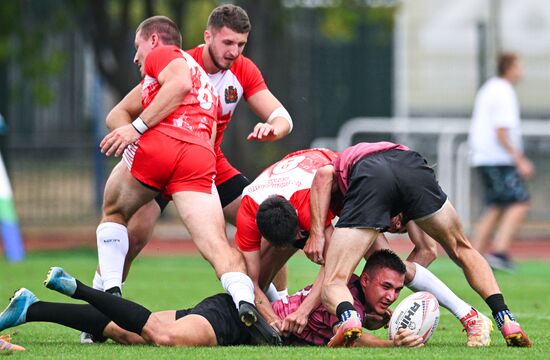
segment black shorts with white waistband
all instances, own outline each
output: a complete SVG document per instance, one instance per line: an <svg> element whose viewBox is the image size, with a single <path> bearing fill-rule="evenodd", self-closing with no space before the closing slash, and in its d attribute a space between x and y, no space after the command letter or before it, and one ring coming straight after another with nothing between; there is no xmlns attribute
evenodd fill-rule
<svg viewBox="0 0 550 360"><path fill-rule="evenodd" d="M189 309L180 310L176 311L176 320L188 315L193 314L203 316L211 325L216 335L218 346L247 345L252 343L251 337L249 332L243 323L239 320L238 311L231 296L225 293L221 293L209 297L203 300L194 307Z"/></svg>
<svg viewBox="0 0 550 360"><path fill-rule="evenodd" d="M426 217L438 211L447 200L447 196L440 187L437 181L433 170L422 156L414 151L390 150L369 155L358 161L351 171L348 190L343 201L343 206L336 227L345 228L373 228L383 232L388 230L391 217L403 212L404 220L418 220Z"/></svg>

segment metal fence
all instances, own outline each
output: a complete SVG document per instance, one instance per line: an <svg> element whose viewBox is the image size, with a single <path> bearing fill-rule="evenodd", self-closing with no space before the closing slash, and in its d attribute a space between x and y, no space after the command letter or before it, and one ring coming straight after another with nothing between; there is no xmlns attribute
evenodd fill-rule
<svg viewBox="0 0 550 360"><path fill-rule="evenodd" d="M470 120L465 118L357 118L348 120L340 129L336 138L317 138L310 146L315 147L329 147L341 151L345 148L361 141L390 141L404 144L419 152L434 166L441 186L455 206L468 232L483 210L480 182L475 173L470 170L467 136ZM536 175L528 184L532 195L532 207L524 230L534 235L550 233L550 183L546 180L550 174L550 120L523 120L522 129L525 142L525 153L535 163Z"/></svg>

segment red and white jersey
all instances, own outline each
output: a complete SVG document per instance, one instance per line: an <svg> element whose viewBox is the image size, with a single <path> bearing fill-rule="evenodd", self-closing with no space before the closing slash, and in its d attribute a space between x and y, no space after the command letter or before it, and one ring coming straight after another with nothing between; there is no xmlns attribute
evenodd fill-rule
<svg viewBox="0 0 550 360"><path fill-rule="evenodd" d="M263 171L253 182L244 189L240 206L237 215L237 229L235 240L238 248L243 251L256 251L260 249L261 235L256 224L256 215L260 204L270 196L281 196L288 200L297 211L300 230L304 232L309 232L311 219L310 204L310 190L315 173L319 168L332 162L339 154L327 149L309 149L292 153ZM331 212L327 218L327 227L334 216Z"/></svg>
<svg viewBox="0 0 550 360"><path fill-rule="evenodd" d="M213 124L217 117L218 111L218 94L210 82L206 73L196 61L188 54L176 46L159 46L152 50L145 59L144 65L145 75L142 84L142 105L145 110L157 95L161 87L157 79L162 70L173 60L183 58L187 63L191 75L192 87L183 100L178 108L156 125L154 129L177 139L210 147L209 143Z"/></svg>
<svg viewBox="0 0 550 360"><path fill-rule="evenodd" d="M220 103L217 121L217 127L215 147L216 153L221 152L220 146L222 142L224 132L233 114L238 103L242 97L247 98L262 90L267 89L267 86L260 71L254 63L247 57L240 55L228 70L223 70L213 74L208 74L209 79L217 91L220 97ZM204 48L204 44L187 51L197 62L203 69L202 55Z"/></svg>

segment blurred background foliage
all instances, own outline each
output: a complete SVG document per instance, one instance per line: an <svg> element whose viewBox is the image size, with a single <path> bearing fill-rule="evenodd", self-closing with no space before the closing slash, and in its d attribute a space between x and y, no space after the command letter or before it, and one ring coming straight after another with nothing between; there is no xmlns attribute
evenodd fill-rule
<svg viewBox="0 0 550 360"><path fill-rule="evenodd" d="M176 21L182 30L184 49L191 48L203 42L203 34L209 13L221 1L203 0L1 0L0 8L0 113L4 114L8 127L7 135L0 140L0 149L8 165L14 186L16 201L25 222L39 221L51 215L50 204L73 204L64 211L59 210L58 220L95 218L95 212L101 201L104 181L113 162L97 153L97 145L105 133L104 118L111 107L139 82L139 73L133 62L135 29L142 20L153 15L165 15ZM253 25L245 52L259 67L270 89L292 114L296 126L291 136L277 143L247 142L246 137L258 120L245 105L240 105L225 136L223 148L230 161L248 177L253 178L264 168L289 152L310 146L312 139L321 136L333 136L344 121L355 116L390 116L392 109L392 63L393 13L397 10L396 1L386 1L384 6L369 6L370 0L240 0L235 2L247 11Z"/></svg>

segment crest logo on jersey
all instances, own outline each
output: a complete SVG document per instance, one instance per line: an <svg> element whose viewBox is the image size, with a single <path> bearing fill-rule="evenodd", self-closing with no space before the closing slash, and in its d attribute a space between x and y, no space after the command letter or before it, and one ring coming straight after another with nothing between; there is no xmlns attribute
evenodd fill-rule
<svg viewBox="0 0 550 360"><path fill-rule="evenodd" d="M230 86L226 88L224 92L225 97L225 101L227 104L232 103L236 103L238 99L238 95L237 90L234 86Z"/></svg>

